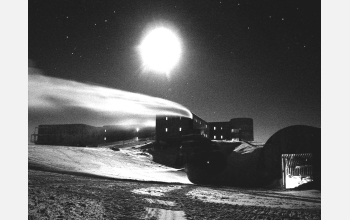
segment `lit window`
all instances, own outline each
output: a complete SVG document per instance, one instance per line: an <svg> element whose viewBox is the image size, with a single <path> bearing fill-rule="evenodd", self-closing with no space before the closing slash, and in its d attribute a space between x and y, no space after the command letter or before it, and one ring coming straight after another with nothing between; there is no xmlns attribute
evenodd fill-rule
<svg viewBox="0 0 350 220"><path fill-rule="evenodd" d="M207 124L206 127L207 129Z"/></svg>
<svg viewBox="0 0 350 220"><path fill-rule="evenodd" d="M179 130L180 131L183 129L180 127Z"/></svg>
<svg viewBox="0 0 350 220"><path fill-rule="evenodd" d="M168 117L166 117L166 120L168 120Z"/></svg>
<svg viewBox="0 0 350 220"><path fill-rule="evenodd" d="M214 134L214 139L216 139L216 136Z"/></svg>
<svg viewBox="0 0 350 220"><path fill-rule="evenodd" d="M166 127L165 132L168 132L168 128L167 129Z"/></svg>
<svg viewBox="0 0 350 220"><path fill-rule="evenodd" d="M221 139L223 139L223 136L221 134Z"/></svg>
<svg viewBox="0 0 350 220"><path fill-rule="evenodd" d="M104 140L106 140L106 137L104 137Z"/></svg>
<svg viewBox="0 0 350 220"><path fill-rule="evenodd" d="M105 131L106 133L106 128Z"/></svg>
<svg viewBox="0 0 350 220"><path fill-rule="evenodd" d="M221 126L221 131L223 129Z"/></svg>
<svg viewBox="0 0 350 220"><path fill-rule="evenodd" d="M214 130L216 130L216 127L214 127Z"/></svg>
<svg viewBox="0 0 350 220"><path fill-rule="evenodd" d="M235 130L231 129L231 133L233 133L233 131Z"/></svg>
<svg viewBox="0 0 350 220"><path fill-rule="evenodd" d="M138 140L138 137L136 137L136 140Z"/></svg>

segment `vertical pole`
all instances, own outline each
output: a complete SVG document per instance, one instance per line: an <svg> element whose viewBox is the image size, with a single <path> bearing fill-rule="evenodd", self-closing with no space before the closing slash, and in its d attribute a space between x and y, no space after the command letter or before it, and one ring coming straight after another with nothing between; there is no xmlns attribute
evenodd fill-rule
<svg viewBox="0 0 350 220"><path fill-rule="evenodd" d="M282 165L282 182L284 189L286 186L285 180L286 182L285 177L285 168L284 159L283 155L281 155Z"/></svg>

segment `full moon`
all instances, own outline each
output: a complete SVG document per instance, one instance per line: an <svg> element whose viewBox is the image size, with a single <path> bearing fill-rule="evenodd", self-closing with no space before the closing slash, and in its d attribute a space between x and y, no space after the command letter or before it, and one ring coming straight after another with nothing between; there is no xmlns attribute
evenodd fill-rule
<svg viewBox="0 0 350 220"><path fill-rule="evenodd" d="M170 29L162 27L154 29L150 31L142 41L139 48L144 67L146 71L152 71L158 73L167 74L175 67L179 60L181 55L181 44L179 38Z"/></svg>

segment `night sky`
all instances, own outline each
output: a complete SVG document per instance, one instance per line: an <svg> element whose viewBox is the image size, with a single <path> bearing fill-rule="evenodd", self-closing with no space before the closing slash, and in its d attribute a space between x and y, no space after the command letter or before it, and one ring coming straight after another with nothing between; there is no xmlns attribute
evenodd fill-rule
<svg viewBox="0 0 350 220"><path fill-rule="evenodd" d="M181 104L208 122L225 121L239 117L249 117L254 119L255 140L264 142L274 133L287 126L299 124L321 127L321 1L281 1L277 0L237 1L130 1L90 1L34 0L28 2L28 53L29 65L38 69L46 76L54 77L158 97ZM171 28L180 36L183 46L183 54L179 63L169 76L142 72L140 56L136 48L140 43L148 28L161 25ZM39 115L29 111L29 132L33 133L32 126L37 126ZM83 120L79 123L93 124L87 120ZM57 122L48 118L46 122Z"/></svg>

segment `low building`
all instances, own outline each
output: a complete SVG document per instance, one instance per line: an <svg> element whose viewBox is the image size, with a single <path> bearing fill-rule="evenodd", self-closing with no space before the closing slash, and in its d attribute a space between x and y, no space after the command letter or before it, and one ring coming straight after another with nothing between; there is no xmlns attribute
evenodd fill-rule
<svg viewBox="0 0 350 220"><path fill-rule="evenodd" d="M96 127L84 124L52 124L48 125L40 125L35 128L35 132L31 137L31 142L40 145L52 145L75 146L95 146L126 140L134 139L136 140L148 138L152 138L154 135L154 128L126 128L118 126L112 125L106 125L102 127Z"/></svg>
<svg viewBox="0 0 350 220"><path fill-rule="evenodd" d="M35 129L35 133L32 135L31 140L33 143L41 145L52 145L75 146L97 146L98 144L103 142L103 137L102 128L83 124L58 124L54 125L40 125Z"/></svg>

